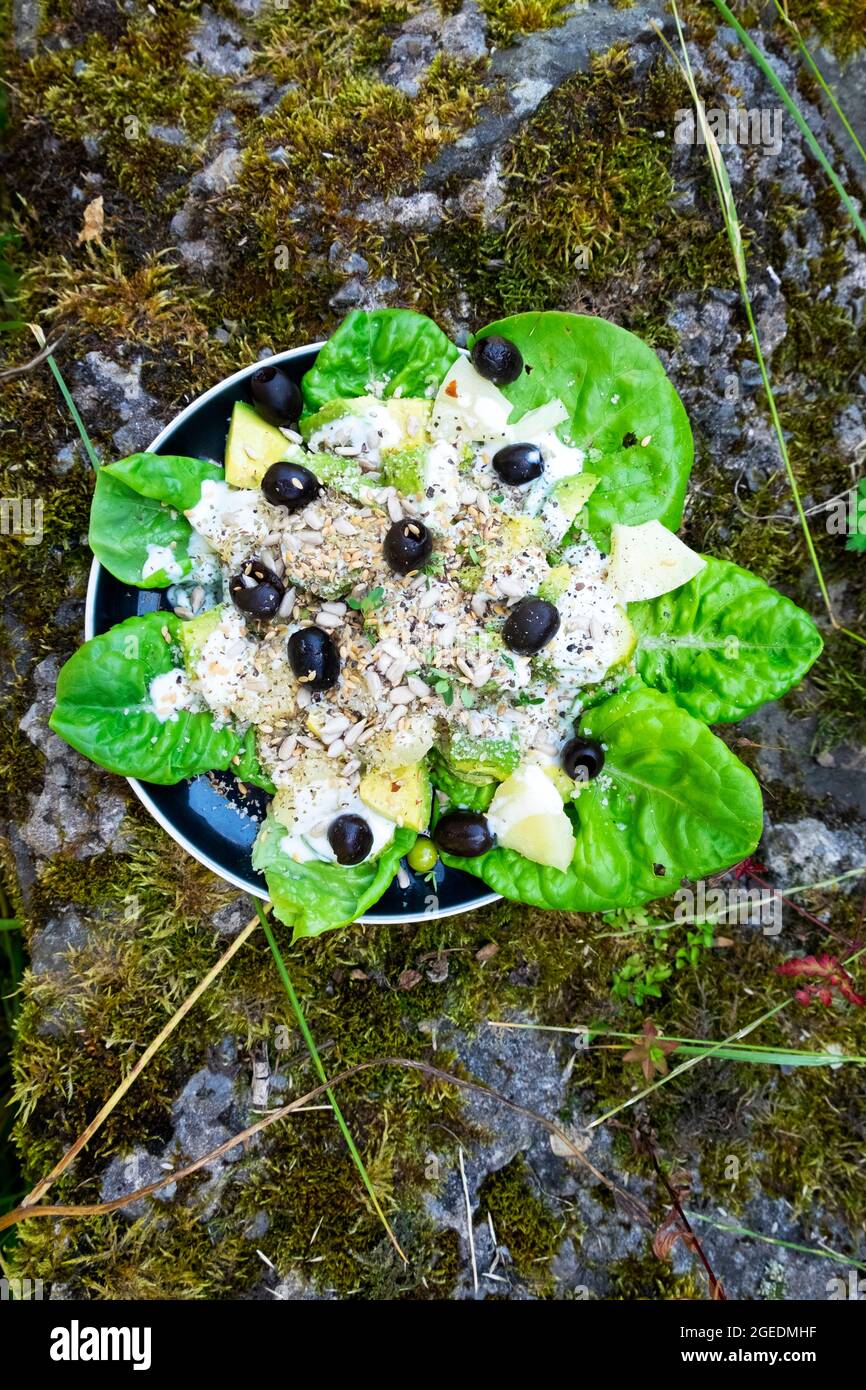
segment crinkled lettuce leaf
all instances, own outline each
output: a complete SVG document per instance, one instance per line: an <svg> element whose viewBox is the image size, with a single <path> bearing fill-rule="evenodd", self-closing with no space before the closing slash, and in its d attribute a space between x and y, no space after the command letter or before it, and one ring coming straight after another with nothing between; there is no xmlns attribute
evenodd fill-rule
<svg viewBox="0 0 866 1390"><path fill-rule="evenodd" d="M286 828L270 813L258 833L253 850L253 867L264 874L273 908L278 919L293 929L293 940L315 936L353 923L376 903L392 882L402 857L409 851L417 838L417 832L397 828L393 841L374 858L352 867L315 860L297 863L281 849L280 842L287 833Z"/></svg>
<svg viewBox="0 0 866 1390"><path fill-rule="evenodd" d="M154 677L183 667L178 643L181 621L172 613L154 612L131 618L85 643L62 667L57 683L56 702L49 722L52 730L79 752L109 771L160 784L172 784L209 770L230 770L255 783L261 775L255 755L255 730L249 729L242 736L230 725L216 726L211 711L178 711L176 718L160 722L148 696Z"/></svg>
<svg viewBox="0 0 866 1390"><path fill-rule="evenodd" d="M523 354L525 369L515 382L501 389L514 406L512 420L556 397L568 408L569 418L557 432L586 452L585 469L600 479L580 516L596 543L606 550L613 522L635 525L655 518L674 531L681 522L686 488L693 461L693 438L686 410L654 351L632 333L601 318L553 311L518 314L487 325L476 338L498 333L513 342Z"/></svg>
<svg viewBox="0 0 866 1390"><path fill-rule="evenodd" d="M222 480L224 474L221 468L207 461L181 456L138 453L101 468L97 475L90 516L89 546L100 563L119 580L146 589L167 587L173 580L163 567L144 579L143 572L150 546L170 547L183 576L191 571L192 563L187 552L192 529L183 512L199 502L202 482Z"/></svg>
<svg viewBox="0 0 866 1390"><path fill-rule="evenodd" d="M349 313L320 351L314 365L304 376L302 384L305 414L313 413L332 400L373 395L384 397L433 397L445 373L458 354L458 349L432 320L411 310L386 308L370 311L356 310Z"/></svg>
<svg viewBox="0 0 866 1390"><path fill-rule="evenodd" d="M656 599L628 604L628 615L637 635L636 666L645 683L670 694L686 711L707 723L733 722L747 716L767 701L778 699L800 681L822 651L822 639L811 616L757 576L727 561L706 556L706 567L685 585Z"/></svg>
<svg viewBox="0 0 866 1390"><path fill-rule="evenodd" d="M541 866L508 849L496 848L473 860L442 855L445 862L480 877L492 889L508 898L544 908L588 912L635 906L675 892L683 878L698 879L732 866L752 853L763 829L761 792L753 775L708 728L683 710L668 695L636 683L583 713L580 731L600 741L606 750L603 772L583 788L568 811L574 825L576 842L573 863L567 872Z"/></svg>

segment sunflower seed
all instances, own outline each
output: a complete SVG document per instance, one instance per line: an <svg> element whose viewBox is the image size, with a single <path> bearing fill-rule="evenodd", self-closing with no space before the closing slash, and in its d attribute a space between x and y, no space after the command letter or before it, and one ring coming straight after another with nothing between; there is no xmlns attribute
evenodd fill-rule
<svg viewBox="0 0 866 1390"><path fill-rule="evenodd" d="M337 616L344 616L347 611L347 605L341 601L324 602L321 606L321 611L333 614Z"/></svg>
<svg viewBox="0 0 866 1390"><path fill-rule="evenodd" d="M350 720L344 715L336 715L325 723L320 730L320 736L323 742L330 744L348 728L350 724Z"/></svg>
<svg viewBox="0 0 866 1390"><path fill-rule="evenodd" d="M283 761L289 758L295 749L297 742L297 735L288 735L281 743L278 750L278 756L279 760Z"/></svg>
<svg viewBox="0 0 866 1390"><path fill-rule="evenodd" d="M342 626L342 621L340 616L339 616L321 609L316 615L315 622L321 627L325 629L334 630Z"/></svg>
<svg viewBox="0 0 866 1390"><path fill-rule="evenodd" d="M402 520L404 515L402 505L397 497L392 496L387 499L387 508L389 516L392 522L398 522Z"/></svg>
<svg viewBox="0 0 866 1390"><path fill-rule="evenodd" d="M342 739L337 739L335 742L331 743L327 750L327 758L333 758L341 756L345 751L345 745Z"/></svg>
<svg viewBox="0 0 866 1390"><path fill-rule="evenodd" d="M344 742L347 747L353 746L358 740L366 727L367 719L362 719L348 729L344 735Z"/></svg>
<svg viewBox="0 0 866 1390"><path fill-rule="evenodd" d="M286 591L278 609L277 616L284 619L288 619L291 615L295 600L295 589L291 588Z"/></svg>
<svg viewBox="0 0 866 1390"><path fill-rule="evenodd" d="M516 580L509 576L500 576L497 581L496 587L499 593L507 598L517 598L522 597L523 593L522 585Z"/></svg>
<svg viewBox="0 0 866 1390"><path fill-rule="evenodd" d="M389 691L389 699L392 704L399 705L405 705L411 703L416 696L408 686L400 686Z"/></svg>
<svg viewBox="0 0 866 1390"><path fill-rule="evenodd" d="M406 684L413 693L420 698L424 698L431 693L430 688L426 683L418 677L410 675L406 680Z"/></svg>
<svg viewBox="0 0 866 1390"><path fill-rule="evenodd" d="M393 662L388 672L388 679L393 686L400 686L402 682L409 664L406 658L403 657Z"/></svg>

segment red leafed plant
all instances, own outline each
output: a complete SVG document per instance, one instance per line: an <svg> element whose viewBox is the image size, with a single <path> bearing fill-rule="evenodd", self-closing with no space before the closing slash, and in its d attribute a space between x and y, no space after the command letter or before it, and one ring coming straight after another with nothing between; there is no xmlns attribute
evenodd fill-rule
<svg viewBox="0 0 866 1390"><path fill-rule="evenodd" d="M854 991L852 977L836 957L824 953L818 956L811 955L790 960L775 968L778 974L806 980L795 992L795 999L802 1004L808 1004L814 999L824 1006L829 1006L836 995L857 1007L866 1005L866 997Z"/></svg>

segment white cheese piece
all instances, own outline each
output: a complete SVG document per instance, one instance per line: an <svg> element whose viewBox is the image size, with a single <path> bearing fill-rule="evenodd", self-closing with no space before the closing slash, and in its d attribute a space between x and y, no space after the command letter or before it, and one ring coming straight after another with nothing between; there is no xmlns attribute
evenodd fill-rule
<svg viewBox="0 0 866 1390"><path fill-rule="evenodd" d="M614 586L623 602L652 599L676 589L690 580L705 567L705 561L658 521L652 520L633 527L617 523L613 525L608 572L610 583Z"/></svg>
<svg viewBox="0 0 866 1390"><path fill-rule="evenodd" d="M478 373L468 358L459 357L447 371L433 404L432 429L435 435L450 442L463 444L503 438L512 406L497 387Z"/></svg>

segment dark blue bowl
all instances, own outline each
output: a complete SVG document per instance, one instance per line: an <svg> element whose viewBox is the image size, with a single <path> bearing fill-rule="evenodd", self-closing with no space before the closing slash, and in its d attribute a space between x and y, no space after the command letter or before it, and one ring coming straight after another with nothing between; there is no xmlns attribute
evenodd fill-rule
<svg viewBox="0 0 866 1390"><path fill-rule="evenodd" d="M267 898L265 879L251 868L251 849L268 797L256 789L241 790L231 774L218 773L197 777L169 787L128 779L135 793L162 827L188 852L228 882L256 896ZM252 402L247 380L262 364L256 362L214 387L184 409L152 442L150 452L207 458L222 461L229 420L235 401ZM478 879L441 865L437 866L435 887L412 873L406 889L393 882L373 911L360 920L382 924L445 916L479 907L497 899ZM85 629L86 638L102 633L129 617L168 606L165 591L136 589L119 582L94 560L88 590ZM321 343L275 355L270 361L284 367L297 382L313 364Z"/></svg>

